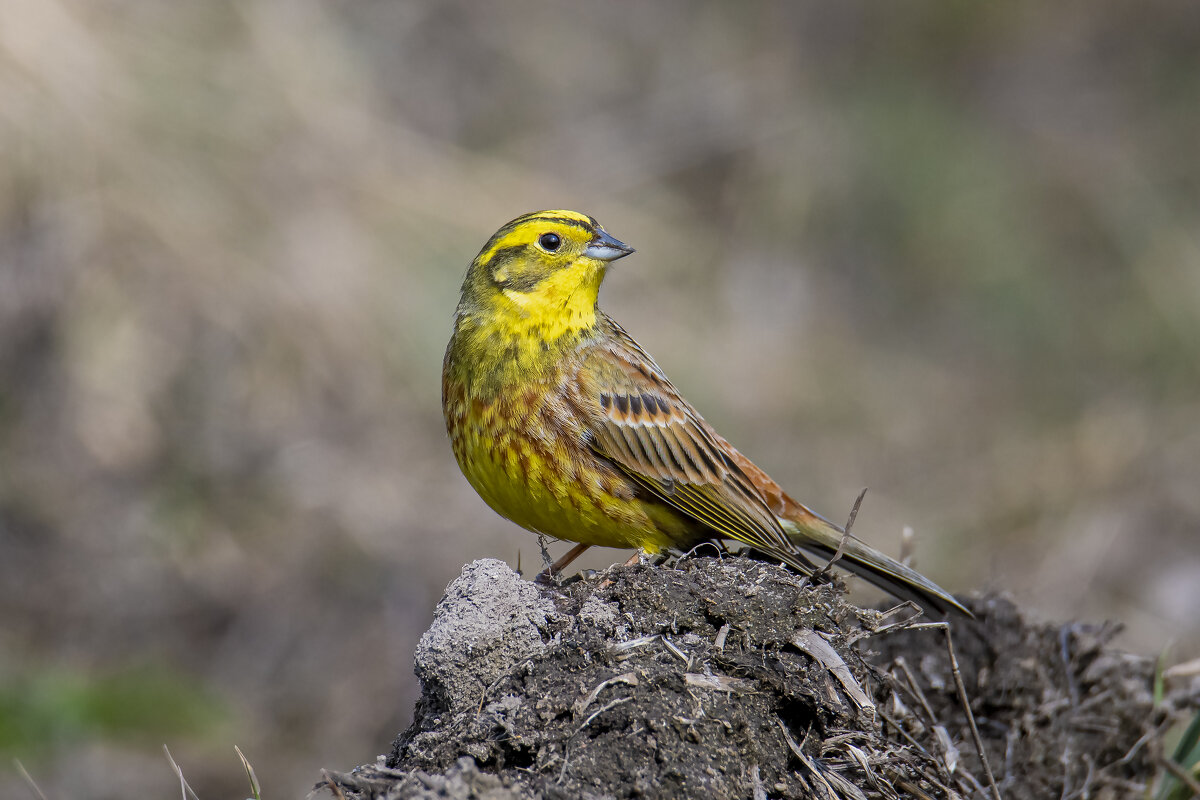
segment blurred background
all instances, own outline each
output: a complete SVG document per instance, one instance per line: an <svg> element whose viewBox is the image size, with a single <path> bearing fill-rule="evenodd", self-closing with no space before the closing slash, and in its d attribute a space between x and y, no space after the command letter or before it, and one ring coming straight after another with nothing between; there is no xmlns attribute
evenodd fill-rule
<svg viewBox="0 0 1200 800"><path fill-rule="evenodd" d="M232 745L241 745L270 797L303 797L320 773L373 760L409 722L416 691L410 654L445 586L468 560L491 556L537 568L535 539L490 512L460 476L445 438L439 400L442 357L464 268L499 225L540 207L581 209L639 252L612 269L601 299L716 427L804 502L841 521L861 487L871 487L855 532L895 554L904 525L916 530L916 565L951 591L1006 590L1045 620L1123 620L1125 647L1176 661L1200 655L1200 4L1190 3L692 3L272 2L155 3L114 0L6 0L0 29L0 795L31 793L11 765L18 758L49 797L171 796L178 784L159 748L166 742L202 799L249 793ZM629 553L590 552L583 566L604 567Z"/></svg>

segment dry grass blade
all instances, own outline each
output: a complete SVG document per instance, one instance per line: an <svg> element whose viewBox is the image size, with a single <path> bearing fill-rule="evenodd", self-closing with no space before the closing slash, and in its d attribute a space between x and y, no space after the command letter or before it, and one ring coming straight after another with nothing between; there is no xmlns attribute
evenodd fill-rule
<svg viewBox="0 0 1200 800"><path fill-rule="evenodd" d="M912 783L904 781L897 781L896 786L900 789L908 793L919 800L934 800L929 794L925 792L918 786Z"/></svg>
<svg viewBox="0 0 1200 800"><path fill-rule="evenodd" d="M177 776L180 782L181 795L184 799L199 800L199 798L191 788L183 774L181 769L172 756L166 744L163 744L163 750L173 770Z"/></svg>
<svg viewBox="0 0 1200 800"><path fill-rule="evenodd" d="M659 634L654 634L635 638L612 645L609 649L615 654L620 654L649 645L659 638Z"/></svg>
<svg viewBox="0 0 1200 800"><path fill-rule="evenodd" d="M949 773L954 774L958 768L959 750L955 747L945 726L938 724L933 727L934 736L942 753L943 761Z"/></svg>
<svg viewBox="0 0 1200 800"><path fill-rule="evenodd" d="M728 676L693 673L685 673L684 678L687 685L720 691L736 693L754 690L756 684L752 681Z"/></svg>
<svg viewBox="0 0 1200 800"><path fill-rule="evenodd" d="M39 800L47 800L46 796L41 790L30 774L19 759L14 759L14 766L20 775L28 784Z"/></svg>
<svg viewBox="0 0 1200 800"><path fill-rule="evenodd" d="M610 678L603 681L598 684L586 695L577 702L573 710L576 716L582 714L595 699L604 688L615 683L624 683L631 686L637 686L639 682L635 673L631 672L627 672Z"/></svg>
<svg viewBox="0 0 1200 800"><path fill-rule="evenodd" d="M837 679L853 702L861 709L873 714L875 710L875 706L844 661L827 641L814 631L803 630L795 633L791 640L795 646L818 661Z"/></svg>
<svg viewBox="0 0 1200 800"><path fill-rule="evenodd" d="M881 777L871 764L866 752L861 748L851 744L846 744L846 751L849 757L858 767L865 777L871 788L890 800L898 796L892 784Z"/></svg>
<svg viewBox="0 0 1200 800"><path fill-rule="evenodd" d="M686 665L690 665L691 658L665 636L663 636L662 640L667 649L678 658Z"/></svg>
<svg viewBox="0 0 1200 800"><path fill-rule="evenodd" d="M250 783L254 800L261 800L262 795L261 786L256 776L255 770L238 746L236 744L234 748L242 764Z"/></svg>
<svg viewBox="0 0 1200 800"><path fill-rule="evenodd" d="M802 747L794 740L781 720L776 720L790 750L808 770L810 779L809 784L813 789L815 794L823 799L839 800L847 796L856 800L867 800L865 794L856 786L835 771L823 768L818 762L803 752Z"/></svg>

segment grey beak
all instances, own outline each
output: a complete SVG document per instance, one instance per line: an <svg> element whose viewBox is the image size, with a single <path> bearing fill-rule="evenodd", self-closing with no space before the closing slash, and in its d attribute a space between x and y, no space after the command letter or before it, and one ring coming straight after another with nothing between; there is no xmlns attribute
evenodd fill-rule
<svg viewBox="0 0 1200 800"><path fill-rule="evenodd" d="M584 255L591 258L607 262L613 261L633 253L634 249L616 239L603 230L599 230L584 251Z"/></svg>

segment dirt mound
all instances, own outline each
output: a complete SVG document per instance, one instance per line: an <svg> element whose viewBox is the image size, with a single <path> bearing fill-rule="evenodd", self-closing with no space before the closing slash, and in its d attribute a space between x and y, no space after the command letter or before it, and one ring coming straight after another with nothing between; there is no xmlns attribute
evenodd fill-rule
<svg viewBox="0 0 1200 800"><path fill-rule="evenodd" d="M330 777L347 798L790 798L868 798L985 796L987 783L955 685L941 630L906 628L907 610L886 614L848 605L837 586L810 587L786 569L747 559L692 558L671 567L620 567L556 588L526 582L501 561L477 561L452 582L416 652L416 668L424 689L412 726L397 738L388 762ZM996 781L1006 799L1091 796L1140 797L1153 770L1146 744L1170 713L1152 702L1152 662L1107 649L1112 627L1029 625L1008 600L986 598L968 603L979 619L953 621L954 641L965 686Z"/></svg>

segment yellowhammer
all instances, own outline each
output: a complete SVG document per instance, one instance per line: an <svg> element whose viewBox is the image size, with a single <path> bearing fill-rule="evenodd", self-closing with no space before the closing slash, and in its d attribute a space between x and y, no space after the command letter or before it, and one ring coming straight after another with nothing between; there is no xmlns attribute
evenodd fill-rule
<svg viewBox="0 0 1200 800"><path fill-rule="evenodd" d="M591 545L637 549L651 554L670 548L685 550L705 540L734 539L810 575L818 568L800 549L829 557L843 547L841 563L891 593L944 613L949 608L968 613L951 595L920 574L872 548L792 499L765 473L716 433L679 393L651 357L597 305L598 291L609 263L634 251L605 232L595 219L569 210L527 213L504 226L492 236L467 271L443 368L443 409L454 453L467 480L496 512L530 530L580 544L555 565L559 569Z"/></svg>

